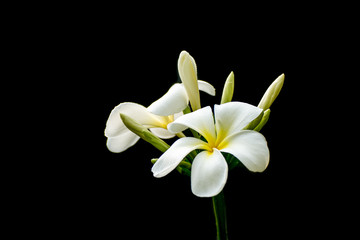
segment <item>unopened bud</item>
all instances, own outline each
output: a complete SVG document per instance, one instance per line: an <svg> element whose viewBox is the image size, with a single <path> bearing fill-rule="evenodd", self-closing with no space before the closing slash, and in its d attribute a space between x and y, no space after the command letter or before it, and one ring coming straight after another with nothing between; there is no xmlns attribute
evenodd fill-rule
<svg viewBox="0 0 360 240"><path fill-rule="evenodd" d="M226 102L231 102L232 100L234 89L234 74L232 71L227 78L224 85L221 101L221 104L228 103Z"/></svg>
<svg viewBox="0 0 360 240"><path fill-rule="evenodd" d="M144 140L148 142L161 151L164 152L170 147L167 143L162 140L149 131L147 128L140 124L130 117L126 115L121 113L120 116L125 126L131 131L137 135Z"/></svg>
<svg viewBox="0 0 360 240"><path fill-rule="evenodd" d="M258 107L264 109L262 110L266 110L269 109L272 104L277 97L283 85L285 76L284 74L281 74L269 87L263 96L258 106Z"/></svg>

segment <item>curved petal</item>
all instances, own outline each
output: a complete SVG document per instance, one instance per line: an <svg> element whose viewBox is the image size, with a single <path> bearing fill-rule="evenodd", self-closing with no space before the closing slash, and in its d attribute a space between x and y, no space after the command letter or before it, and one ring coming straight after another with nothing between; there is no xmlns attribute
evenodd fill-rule
<svg viewBox="0 0 360 240"><path fill-rule="evenodd" d="M236 134L230 136L223 141L218 147L220 151L229 153L233 155L247 167L250 171L257 172L263 172L266 168L268 166L270 155L269 151L265 137L261 134L255 131L247 130L243 130Z"/></svg>
<svg viewBox="0 0 360 240"><path fill-rule="evenodd" d="M183 111L179 112L174 114L174 119L176 119L184 115Z"/></svg>
<svg viewBox="0 0 360 240"><path fill-rule="evenodd" d="M105 132L105 136L110 137L114 137L119 135L123 132L128 130L122 121L120 117L120 113L123 113L134 119L139 123L147 127L158 127L167 128L168 118L166 117L157 116L151 113L143 106L139 104L130 102L126 102L120 104L114 108L111 112L106 124Z"/></svg>
<svg viewBox="0 0 360 240"><path fill-rule="evenodd" d="M215 196L221 192L227 180L228 172L228 166L226 161L222 155L218 150L214 148L213 151L214 152L204 151L198 154L195 158L192 165L191 172L191 185L192 191L196 196L203 197L211 197Z"/></svg>
<svg viewBox="0 0 360 240"><path fill-rule="evenodd" d="M230 135L234 134L240 131L259 115L262 111L262 109L246 103L240 102L230 102L223 104L219 105L215 105L214 109L215 115L216 128L218 140L219 141Z"/></svg>
<svg viewBox="0 0 360 240"><path fill-rule="evenodd" d="M156 135L157 136L163 139L167 139L171 138L175 136L175 134L170 133L167 129L161 128L150 128L150 131Z"/></svg>
<svg viewBox="0 0 360 240"><path fill-rule="evenodd" d="M159 99L153 103L147 108L149 112L161 116L169 116L182 111L186 108L189 102L189 99L187 95L184 87L183 84L177 83L176 82L168 91L168 92Z"/></svg>
<svg viewBox="0 0 360 240"><path fill-rule="evenodd" d="M212 109L208 106L194 112L184 115L178 118L167 126L169 131L175 133L181 132L188 128L192 128L203 136L209 142L214 142L216 138L215 128L214 123Z"/></svg>
<svg viewBox="0 0 360 240"><path fill-rule="evenodd" d="M216 92L215 88L212 85L205 81L199 80L198 79L198 84L199 90L200 90L204 92L205 92L210 95L215 96Z"/></svg>
<svg viewBox="0 0 360 240"><path fill-rule="evenodd" d="M189 53L183 50L180 54L178 61L178 70L180 78L182 82L183 83L191 104L191 106L194 111L201 108L200 103L200 97L198 84L197 79L197 70L195 61Z"/></svg>
<svg viewBox="0 0 360 240"><path fill-rule="evenodd" d="M124 132L123 132L119 135L115 137L109 137L107 140L107 147L111 152L118 153L122 152L126 150L130 147L134 145L140 138L129 130L128 130Z"/></svg>
<svg viewBox="0 0 360 240"><path fill-rule="evenodd" d="M185 137L187 138L182 138L178 140L159 158L156 162L152 168L152 170L154 177L162 177L166 175L176 168L181 161L192 151L196 149L208 149L206 143L199 139L190 137Z"/></svg>

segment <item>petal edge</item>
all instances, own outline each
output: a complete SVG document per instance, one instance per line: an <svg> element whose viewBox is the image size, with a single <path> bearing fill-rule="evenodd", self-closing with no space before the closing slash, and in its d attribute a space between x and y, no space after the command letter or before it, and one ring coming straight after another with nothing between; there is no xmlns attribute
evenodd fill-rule
<svg viewBox="0 0 360 240"><path fill-rule="evenodd" d="M225 185L227 180L228 174L228 167L227 163L225 159L222 155L217 149L213 149L213 152L204 151L198 154L194 160L192 165L191 174L191 185L192 191L196 196L201 197L211 197L215 196L221 192Z"/></svg>
<svg viewBox="0 0 360 240"><path fill-rule="evenodd" d="M229 153L233 155L240 161L244 164L245 167L254 172L263 172L267 167L269 163L270 154L265 137L262 134L255 131L247 130L242 131L228 137L221 143L219 147L220 151Z"/></svg>
<svg viewBox="0 0 360 240"><path fill-rule="evenodd" d="M154 102L147 108L149 112L161 116L169 116L182 111L186 108L189 102L189 100L184 87L183 84L177 83L170 87L170 88L167 93L162 96L161 98Z"/></svg>
<svg viewBox="0 0 360 240"><path fill-rule="evenodd" d="M153 175L158 178L162 177L166 175L176 168L181 161L192 151L196 149L207 149L206 143L199 139L190 137L186 137L177 140L155 163L152 168Z"/></svg>

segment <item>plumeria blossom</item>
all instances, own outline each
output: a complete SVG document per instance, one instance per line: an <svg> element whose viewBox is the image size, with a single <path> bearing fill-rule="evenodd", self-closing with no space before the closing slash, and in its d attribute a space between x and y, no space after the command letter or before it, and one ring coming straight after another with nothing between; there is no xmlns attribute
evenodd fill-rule
<svg viewBox="0 0 360 240"><path fill-rule="evenodd" d="M124 102L115 107L111 112L106 124L105 135L107 138L107 146L110 151L116 153L123 152L136 143L140 138L128 129L123 123L120 117L120 113L126 114L134 119L141 124L148 128L157 136L161 138L166 139L174 137L175 135L167 130L167 125L172 122L178 117L182 115L182 112L187 106L189 99L184 88L183 84L175 83L166 94L147 108L139 104L131 102ZM211 95L215 95L215 88L208 83L203 81L199 81L199 89Z"/></svg>
<svg viewBox="0 0 360 240"><path fill-rule="evenodd" d="M147 108L139 104L130 102L126 102L120 104L114 108L111 112L106 124L105 135L108 139L107 140L107 146L110 151L116 153L122 152L126 150L133 145L141 138L132 132L125 126L120 117L120 113L126 114L137 120L138 122L146 127L151 129L154 134L159 137L164 139L176 136L167 130L167 125L174 120L175 116L174 115L166 117L164 116L158 116L149 112Z"/></svg>
<svg viewBox="0 0 360 240"><path fill-rule="evenodd" d="M123 123L120 117L120 113L124 114L134 119L139 123L150 129L155 135L161 138L166 139L174 137L176 135L167 131L167 125L172 122L178 117L182 115L182 111L191 103L194 110L194 106L199 108L200 106L199 90L203 91L213 96L215 95L215 88L210 84L204 81L197 80L197 74L195 60L185 51L180 53L178 64L178 69L182 82L183 83L175 83L166 94L146 108L146 107L136 103L128 102L121 103L112 110L106 124L105 135L107 138L107 146L110 151L117 153L125 151L136 143L140 138L128 129Z"/></svg>
<svg viewBox="0 0 360 240"><path fill-rule="evenodd" d="M191 113L181 116L167 126L168 130L172 133L177 133L183 131L188 128L192 128L204 137L206 141L192 137L185 137L178 140L157 160L152 169L152 171L155 177L162 177L166 175L176 168L181 161L191 152L196 149L204 150L197 154L192 163L191 170L191 185L192 191L196 196L203 197L210 197L215 196L221 192L227 180L228 172L228 165L224 157L221 152L232 154L235 157L249 170L255 172L261 172L265 170L269 162L269 151L266 140L263 135L255 131L242 129L262 113L262 109L246 103L238 102L229 102L224 104L214 106L214 114L209 106L203 108Z"/></svg>

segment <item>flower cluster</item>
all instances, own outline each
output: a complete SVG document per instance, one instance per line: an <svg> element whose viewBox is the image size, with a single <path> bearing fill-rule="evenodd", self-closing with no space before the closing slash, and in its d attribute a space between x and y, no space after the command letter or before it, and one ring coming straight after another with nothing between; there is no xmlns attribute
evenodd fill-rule
<svg viewBox="0 0 360 240"><path fill-rule="evenodd" d="M176 168L181 173L191 177L191 190L198 197L212 197L218 195L224 187L227 180L228 170L241 163L249 170L255 172L263 172L269 164L269 151L265 137L259 132L266 123L269 117L271 105L279 94L284 81L284 74L280 75L270 86L257 106L241 102L232 101L234 86L234 75L232 71L225 82L220 105L215 105L212 110L211 106L201 107L199 90L215 97L215 88L207 82L197 79L197 67L194 59L187 51L181 51L178 61L178 71L182 83L175 83L166 94L146 108L140 104L129 102L121 103L112 110L106 124L105 135L107 139L107 146L110 151L117 153L122 152L132 146L141 138L150 143L164 153L159 158L151 160L154 164L152 168L153 175L158 178L165 176ZM175 137L179 138L170 147L163 139L169 139Z"/></svg>

